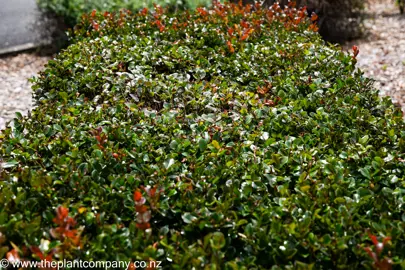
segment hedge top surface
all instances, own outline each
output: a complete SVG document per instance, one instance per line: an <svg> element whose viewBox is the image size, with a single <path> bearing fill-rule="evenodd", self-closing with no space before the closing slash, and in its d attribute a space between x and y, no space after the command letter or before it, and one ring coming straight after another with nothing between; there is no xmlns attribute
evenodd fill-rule
<svg viewBox="0 0 405 270"><path fill-rule="evenodd" d="M153 12L145 10L133 15L123 12L116 14L94 12L85 17L72 34L75 43L59 54L35 80L34 92L38 107L33 110L31 117L16 117L13 128L9 127L0 136L0 152L3 157L0 187L0 207L1 255L39 258L48 254L54 259L111 260L156 260L168 269L277 269L281 268L326 269L404 265L404 167L405 133L401 114L387 98L381 99L369 81L355 68L357 47L351 56L323 43L304 10L274 5L269 9L217 4L209 10L200 8L195 11L169 15L157 6Z"/></svg>
<svg viewBox="0 0 405 270"><path fill-rule="evenodd" d="M107 10L110 11L118 11L121 9L126 9L134 11L138 11L145 7L153 8L154 3L165 6L172 10L194 9L200 6L209 6L211 2L210 0L158 0L154 1L150 0L68 0L70 1L62 0L37 0L38 5L43 11L60 16L68 27L72 27L79 22L82 14L91 12L92 10L103 11Z"/></svg>

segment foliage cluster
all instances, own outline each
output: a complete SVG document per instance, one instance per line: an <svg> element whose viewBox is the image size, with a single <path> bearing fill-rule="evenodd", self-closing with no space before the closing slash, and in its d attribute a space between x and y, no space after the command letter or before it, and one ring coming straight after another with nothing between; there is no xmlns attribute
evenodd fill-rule
<svg viewBox="0 0 405 270"><path fill-rule="evenodd" d="M60 53L33 82L37 106L28 118L17 115L13 125L0 133L0 153L3 158L0 175L0 255L12 259L49 258L56 259L161 261L166 269L344 269L405 267L404 169L405 133L401 113L388 98L381 99L369 80L355 67L358 47L349 54L324 44L304 10L274 5L269 9L231 4L217 4L208 10L203 8L173 16L158 7L133 14L90 13L71 34L75 42Z"/></svg>
<svg viewBox="0 0 405 270"><path fill-rule="evenodd" d="M325 40L332 42L342 42L360 37L363 33L364 29L363 25L364 11L367 0L296 0L298 7L306 6L310 13L315 12L319 17L318 24L319 28L319 32ZM264 6L269 6L276 2L280 2L281 5L287 5L289 0L283 0L279 1L273 0L264 0ZM254 0L244 0L247 2L254 2Z"/></svg>
<svg viewBox="0 0 405 270"><path fill-rule="evenodd" d="M325 40L332 42L342 42L360 37L363 32L363 13L366 0L296 0L299 7L307 6L310 13L316 12L319 17L318 24L319 28L319 32ZM82 14L91 12L93 10L115 12L124 8L136 12L144 7L151 8L154 3L168 7L171 11L189 9L193 10L200 6L209 7L213 1L209 0L141 0L143 1L135 0L74 0L38 0L39 6L44 10L63 18L66 26L73 27L80 19ZM273 0L263 0L262 3L263 7L269 7L278 1L282 7L288 4L289 0L283 0L279 1ZM254 5L255 0L242 0L243 5L250 4ZM238 4L240 0L232 0L231 2Z"/></svg>
<svg viewBox="0 0 405 270"><path fill-rule="evenodd" d="M64 22L67 27L72 27L80 21L82 14L88 13L95 9L101 12L103 11L116 12L122 9L127 9L135 12L145 7L152 8L154 3L169 8L173 11L175 10L194 9L200 6L208 6L211 2L211 0L37 0L39 6L42 10L51 14L54 14L63 18Z"/></svg>

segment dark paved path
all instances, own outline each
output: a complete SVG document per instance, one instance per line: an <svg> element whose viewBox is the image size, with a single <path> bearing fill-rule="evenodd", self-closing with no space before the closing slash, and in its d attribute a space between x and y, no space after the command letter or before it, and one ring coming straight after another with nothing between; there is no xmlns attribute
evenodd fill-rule
<svg viewBox="0 0 405 270"><path fill-rule="evenodd" d="M41 20L41 16L36 4L36 0L0 0L0 54L2 53L31 48L43 43L43 37L41 33L44 29L44 24Z"/></svg>

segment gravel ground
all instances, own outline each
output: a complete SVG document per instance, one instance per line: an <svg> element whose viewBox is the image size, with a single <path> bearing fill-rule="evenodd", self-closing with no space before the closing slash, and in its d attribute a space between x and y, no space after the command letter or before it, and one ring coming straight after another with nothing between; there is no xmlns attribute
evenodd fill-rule
<svg viewBox="0 0 405 270"><path fill-rule="evenodd" d="M394 103L402 108L405 113L405 15L400 15L399 8L395 6L394 0L370 0L367 10L369 18L365 22L365 26L367 30L368 34L364 39L351 42L346 48L352 45L358 45L360 52L358 56L358 65L364 72L366 76L375 79L375 87L380 90L380 94L391 96Z"/></svg>
<svg viewBox="0 0 405 270"><path fill-rule="evenodd" d="M49 59L49 57L40 56L33 54L24 53L14 56L8 56L0 58L0 129L4 128L6 122L12 120L15 116L15 112L20 112L26 115L32 104L31 85L27 80L35 75L42 69Z"/></svg>

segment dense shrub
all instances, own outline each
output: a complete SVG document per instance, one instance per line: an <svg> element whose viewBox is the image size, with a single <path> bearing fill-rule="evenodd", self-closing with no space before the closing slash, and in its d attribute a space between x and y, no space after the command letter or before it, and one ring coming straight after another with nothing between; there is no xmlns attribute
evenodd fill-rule
<svg viewBox="0 0 405 270"><path fill-rule="evenodd" d="M298 7L306 6L311 13L314 12L319 16L318 23L320 33L325 40L332 42L342 42L361 37L364 29L363 25L364 11L366 0L296 0ZM276 2L280 2L281 5L287 5L289 0L284 0L278 1L274 0L264 0L264 6L270 6ZM245 0L246 3L255 1L253 0Z"/></svg>
<svg viewBox="0 0 405 270"><path fill-rule="evenodd" d="M310 13L315 12L318 14L319 18L317 22L319 27L319 32L324 39L331 42L342 42L360 37L363 32L363 13L366 0L297 0L297 7L307 7ZM168 6L171 11L189 9L194 9L201 5L207 7L214 1L210 0L131 0L127 1L119 0L54 0L37 0L41 9L50 13L60 16L64 21L67 27L73 27L80 19L82 14L90 12L94 9L101 11L106 11L113 12L124 8L136 12L144 7L152 8L154 3L164 6ZM269 7L278 1L282 7L288 4L289 0L283 0L279 1L273 0L266 0L261 2L264 7ZM234 0L230 2L237 4L241 1L244 5L249 4L254 5L254 0Z"/></svg>
<svg viewBox="0 0 405 270"><path fill-rule="evenodd" d="M134 15L90 13L72 34L75 42L51 61L35 81L34 91L37 104L30 117L17 116L12 127L8 127L0 136L0 152L3 157L0 187L0 207L1 256L35 258L51 253L54 259L111 260L157 260L167 269L349 269L404 265L404 168L405 132L401 114L388 98L381 99L371 84L355 67L357 48L349 55L324 44L303 11L273 6L268 10L257 8L255 12L249 12L250 7L218 4L210 10L199 9L195 12L184 12L173 17L159 8L149 13L146 9Z"/></svg>
<svg viewBox="0 0 405 270"><path fill-rule="evenodd" d="M163 6L167 6L174 10L179 9L184 9L189 8L194 9L199 6L207 6L212 2L209 0L37 0L40 8L44 11L57 15L64 19L65 23L68 27L73 27L80 19L82 14L90 12L94 9L101 11L110 11L108 12L118 11L121 9L126 9L134 11L137 11L145 7L152 8L154 3Z"/></svg>

